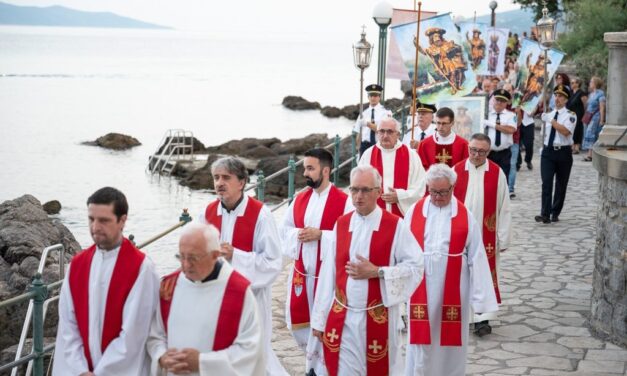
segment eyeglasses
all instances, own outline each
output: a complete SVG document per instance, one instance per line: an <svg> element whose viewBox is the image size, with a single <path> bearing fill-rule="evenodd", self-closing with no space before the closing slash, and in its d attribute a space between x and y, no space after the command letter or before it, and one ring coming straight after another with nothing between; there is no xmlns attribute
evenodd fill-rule
<svg viewBox="0 0 627 376"><path fill-rule="evenodd" d="M440 190L440 191L429 189L429 193L433 196L436 196L443 197L452 192L453 187L452 185L449 189L445 190Z"/></svg>
<svg viewBox="0 0 627 376"><path fill-rule="evenodd" d="M435 124L438 125L445 125L443 126L449 125L452 123L450 122L444 122L436 121Z"/></svg>
<svg viewBox="0 0 627 376"><path fill-rule="evenodd" d="M386 135L391 135L397 132L396 130L388 129L381 129L377 130L377 133L382 136L388 134Z"/></svg>
<svg viewBox="0 0 627 376"><path fill-rule="evenodd" d="M187 260L188 263L193 264L197 263L199 261L208 255L205 252L205 254L198 256L193 255L189 256L184 256L180 254L175 254L175 258L179 261L182 262L186 260Z"/></svg>
<svg viewBox="0 0 627 376"><path fill-rule="evenodd" d="M367 187L349 187L349 190L351 194L357 194L360 192L366 194L367 194L375 190L380 189L380 187L371 187L373 188Z"/></svg>
<svg viewBox="0 0 627 376"><path fill-rule="evenodd" d="M489 152L489 150L486 150L474 148L469 148L470 155L471 154L475 154L480 156L484 156L488 154Z"/></svg>

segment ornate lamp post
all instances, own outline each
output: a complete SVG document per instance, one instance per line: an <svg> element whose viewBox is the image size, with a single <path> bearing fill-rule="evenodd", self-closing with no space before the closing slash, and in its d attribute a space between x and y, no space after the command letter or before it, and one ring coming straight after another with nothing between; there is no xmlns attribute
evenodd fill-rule
<svg viewBox="0 0 627 376"><path fill-rule="evenodd" d="M545 2L543 2L544 8L542 9L543 15L536 25L538 33L538 38L544 52L544 78L543 82L544 100L544 111L548 113L548 95L547 91L548 83L548 51L555 41L557 22L548 16L548 10ZM545 129L544 125L542 128L542 138L544 143Z"/></svg>
<svg viewBox="0 0 627 376"><path fill-rule="evenodd" d="M371 43L366 40L365 26L362 27L361 39L353 45L354 61L355 66L360 70L360 99L359 116L361 119L363 111L364 70L368 68L371 61L372 49L373 47ZM352 168L355 167L356 162L355 137L353 137L353 142L352 153L353 155ZM359 139L361 139L361 128L360 126ZM339 156L335 157L339 159Z"/></svg>
<svg viewBox="0 0 627 376"><path fill-rule="evenodd" d="M383 1L374 6L373 13L373 18L375 22L379 27L378 61L377 83L385 88L386 49L387 51L387 29L392 21L393 7L387 2ZM384 101L385 89L381 95L381 101Z"/></svg>
<svg viewBox="0 0 627 376"><path fill-rule="evenodd" d="M495 10L499 4L494 0L489 3L489 7L491 10L491 27L495 27Z"/></svg>

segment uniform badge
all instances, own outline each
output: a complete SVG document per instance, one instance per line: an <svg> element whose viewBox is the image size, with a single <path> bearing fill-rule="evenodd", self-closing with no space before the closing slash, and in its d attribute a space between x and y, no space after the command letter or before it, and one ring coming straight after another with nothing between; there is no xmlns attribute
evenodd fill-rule
<svg viewBox="0 0 627 376"><path fill-rule="evenodd" d="M570 120L573 124L574 123L576 122L576 117L572 117L571 115Z"/></svg>

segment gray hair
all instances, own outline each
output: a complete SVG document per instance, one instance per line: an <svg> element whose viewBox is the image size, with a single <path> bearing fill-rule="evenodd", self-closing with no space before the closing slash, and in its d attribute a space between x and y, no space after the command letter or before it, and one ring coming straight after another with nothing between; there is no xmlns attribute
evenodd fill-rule
<svg viewBox="0 0 627 376"><path fill-rule="evenodd" d="M393 122L395 126L396 131L400 133L401 131L401 124L397 120L390 116L391 117L386 117L380 121L378 125L377 124L377 129L380 129L380 126L385 122Z"/></svg>
<svg viewBox="0 0 627 376"><path fill-rule="evenodd" d="M211 170L212 174L217 169L222 168L226 170L230 174L234 175L241 181L247 182L248 178L248 172L243 162L238 159L234 157L223 157L213 162L211 166Z"/></svg>
<svg viewBox="0 0 627 376"><path fill-rule="evenodd" d="M375 187L382 187L382 179L380 174L375 168L370 165L359 165L352 169L350 175L351 185L355 175L360 174L371 174L374 179L374 183Z"/></svg>
<svg viewBox="0 0 627 376"><path fill-rule="evenodd" d="M210 224L199 223L198 222L194 223L191 223L184 226L180 237L188 236L199 233L203 234L207 247L207 252L209 253L220 249L220 234L216 227Z"/></svg>
<svg viewBox="0 0 627 376"><path fill-rule="evenodd" d="M432 165L427 172L425 178L428 185L439 179L447 179L451 185L455 184L457 179L457 175L455 171L447 165L442 163L437 163Z"/></svg>

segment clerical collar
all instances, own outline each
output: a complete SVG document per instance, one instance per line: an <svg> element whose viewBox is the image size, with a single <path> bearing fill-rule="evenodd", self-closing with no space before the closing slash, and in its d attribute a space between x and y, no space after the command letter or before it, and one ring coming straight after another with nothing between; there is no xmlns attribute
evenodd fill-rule
<svg viewBox="0 0 627 376"><path fill-rule="evenodd" d="M243 200L244 198L244 194L242 194L240 198L235 204L232 210L226 207L223 201L221 201L221 205L228 214L229 212L229 214L236 209Z"/></svg>
<svg viewBox="0 0 627 376"><path fill-rule="evenodd" d="M217 260L217 261L212 272L204 279L203 278L202 283L208 282L214 280L218 278L222 266L222 262L219 260Z"/></svg>
<svg viewBox="0 0 627 376"><path fill-rule="evenodd" d="M455 138L455 134L452 130L451 133L447 136L445 137L441 136L437 131L434 135L437 144L444 145L452 144Z"/></svg>

